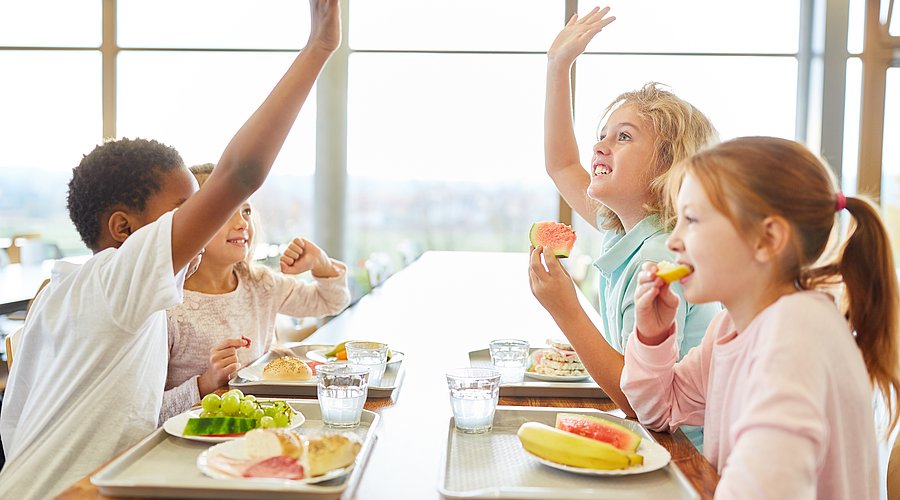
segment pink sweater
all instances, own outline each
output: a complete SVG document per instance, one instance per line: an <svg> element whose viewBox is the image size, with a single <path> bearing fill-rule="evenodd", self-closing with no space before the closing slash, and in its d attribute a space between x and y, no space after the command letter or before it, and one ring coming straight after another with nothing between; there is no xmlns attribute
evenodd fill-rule
<svg viewBox="0 0 900 500"><path fill-rule="evenodd" d="M829 499L875 499L879 498L878 467L870 382L861 355L846 322L828 295L816 292L799 292L783 297L759 314L743 332L737 333L726 310L713 319L702 342L677 363L678 353L674 335L658 346L647 346L632 334L626 349L621 385L642 424L659 431L676 429L680 424L705 426L705 455L721 475L716 492L716 498Z"/></svg>
<svg viewBox="0 0 900 500"><path fill-rule="evenodd" d="M236 350L241 366L246 366L267 352L274 342L276 313L294 316L316 316L333 315L342 311L350 302L346 266L338 261L333 261L340 270L340 275L333 278L316 278L311 284L264 267L254 267L253 275L244 268L237 268L238 285L234 291L224 294L208 294L184 290L184 302L167 310L169 358L165 389L159 423L188 409L201 400L196 378L207 369L211 347L226 339L245 336L251 339L250 347Z"/></svg>

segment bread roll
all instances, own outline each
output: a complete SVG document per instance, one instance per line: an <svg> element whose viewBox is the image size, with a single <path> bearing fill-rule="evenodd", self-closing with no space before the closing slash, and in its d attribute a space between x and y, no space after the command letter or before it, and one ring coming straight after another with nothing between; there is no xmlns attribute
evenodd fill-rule
<svg viewBox="0 0 900 500"><path fill-rule="evenodd" d="M263 378L270 380L309 380L313 377L311 368L303 361L294 357L285 356L275 359L267 364L263 370Z"/></svg>
<svg viewBox="0 0 900 500"><path fill-rule="evenodd" d="M349 466L354 463L355 459L361 448L361 443L353 435L329 434L310 438L308 444L308 453L309 475L313 477L322 475L332 470Z"/></svg>
<svg viewBox="0 0 900 500"><path fill-rule="evenodd" d="M251 459L263 459L275 456L287 456L302 461L306 454L306 440L291 430L274 428L262 429L258 428L247 432L245 436L245 449L247 457Z"/></svg>

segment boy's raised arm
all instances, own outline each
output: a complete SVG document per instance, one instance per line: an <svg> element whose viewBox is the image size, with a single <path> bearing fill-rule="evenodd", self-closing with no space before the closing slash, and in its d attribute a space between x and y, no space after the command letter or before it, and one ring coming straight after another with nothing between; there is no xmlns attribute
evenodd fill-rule
<svg viewBox="0 0 900 500"><path fill-rule="evenodd" d="M596 8L580 19L574 15L554 41L548 52L544 129L545 166L548 173L566 202L584 219L592 225L596 225L595 210L585 193L590 182L590 175L581 165L573 124L570 79L570 70L575 60L585 49L589 41L604 27L614 20L614 17L606 17L609 7L602 9Z"/></svg>
<svg viewBox="0 0 900 500"><path fill-rule="evenodd" d="M262 185L317 77L330 56L340 46L341 36L339 0L310 0L311 30L307 44L266 99L229 142L214 171L201 190L185 202L173 217L172 240L173 269L176 273L187 265L200 251L207 242L245 200Z"/></svg>

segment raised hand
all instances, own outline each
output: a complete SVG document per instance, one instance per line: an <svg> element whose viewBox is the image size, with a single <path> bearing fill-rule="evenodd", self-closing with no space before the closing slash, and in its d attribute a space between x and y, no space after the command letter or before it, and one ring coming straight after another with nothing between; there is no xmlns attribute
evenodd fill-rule
<svg viewBox="0 0 900 500"><path fill-rule="evenodd" d="M238 348L242 348L247 347L247 342L242 338L225 339L211 349L208 366L205 372L198 377L198 387L201 397L206 395L225 385L233 374L239 370L241 366L236 353Z"/></svg>
<svg viewBox="0 0 900 500"><path fill-rule="evenodd" d="M606 7L602 9L595 7L586 15L579 19L575 13L564 28L557 36L548 51L548 58L569 66L585 50L588 43L606 26L615 20L614 16L606 17L610 9Z"/></svg>
<svg viewBox="0 0 900 500"><path fill-rule="evenodd" d="M311 241L301 238L294 238L285 250L280 260L281 271L286 274L298 274L311 270L313 275L317 277L336 277L338 273L332 264L330 259L325 252Z"/></svg>
<svg viewBox="0 0 900 500"><path fill-rule="evenodd" d="M536 248L532 247L529 270L530 287L533 294L545 309L553 316L564 313L580 306L572 279L562 264L552 251L544 251L543 247L539 246ZM541 261L541 255L547 267Z"/></svg>
<svg viewBox="0 0 900 500"><path fill-rule="evenodd" d="M306 48L319 48L331 52L335 51L340 45L341 41L341 23L340 0L310 0L310 7L311 29L308 42Z"/></svg>
<svg viewBox="0 0 900 500"><path fill-rule="evenodd" d="M642 269L638 275L638 285L635 295L635 325L640 334L641 341L647 344L656 345L662 342L669 336L674 333L674 321L680 298L670 290L670 285L657 276L657 267L655 263L648 262L643 264Z"/></svg>

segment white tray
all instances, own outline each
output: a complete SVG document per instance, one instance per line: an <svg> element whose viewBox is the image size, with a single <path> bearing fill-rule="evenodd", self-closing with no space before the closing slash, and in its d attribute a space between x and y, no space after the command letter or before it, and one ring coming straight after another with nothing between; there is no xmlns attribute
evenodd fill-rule
<svg viewBox="0 0 900 500"><path fill-rule="evenodd" d="M98 487L102 495L113 496L172 498L217 498L240 499L273 498L314 499L319 500L340 498L348 490L352 493L359 481L376 439L375 433L380 417L371 411L363 410L360 427L352 431L364 442L351 474L327 482L286 487L282 484L236 480L218 480L206 476L197 468L197 457L212 444L183 439L169 435L162 427L121 455L91 477L91 482ZM313 435L329 431L324 426L317 401L299 400L288 400L306 416L306 422L296 430L301 433Z"/></svg>
<svg viewBox="0 0 900 500"><path fill-rule="evenodd" d="M575 474L548 467L524 450L515 433L524 422L534 421L553 426L558 412L590 414L607 418L637 432L645 439L653 441L652 436L640 424L591 409L515 407L499 406L496 411L492 432L479 435L469 435L455 431L453 419L450 420L446 451L441 468L438 489L447 498L482 499L513 498L522 499L614 499L618 500L641 499L700 499L699 495L673 462L656 471L624 476L592 476Z"/></svg>
<svg viewBox="0 0 900 500"><path fill-rule="evenodd" d="M317 397L316 380L298 382L262 380L252 380L242 377L239 371L229 382L229 387L239 389L244 393L258 396L303 397ZM390 398L393 392L400 387L405 373L403 366L404 353L395 350L392 360L388 362L379 386L369 386L368 391L368 398ZM306 354L312 351L329 350L333 345L289 343L282 345L303 360L318 361L318 357L311 358ZM278 356L271 353L267 353L243 369L253 369L267 363Z"/></svg>
<svg viewBox="0 0 900 500"><path fill-rule="evenodd" d="M522 383L502 384L500 388L500 396L526 397L599 398L609 399L605 392L591 378L578 382L560 382L542 381L526 377ZM475 367L492 367L489 348L469 352L470 366ZM542 348L530 348L530 357L536 351Z"/></svg>

